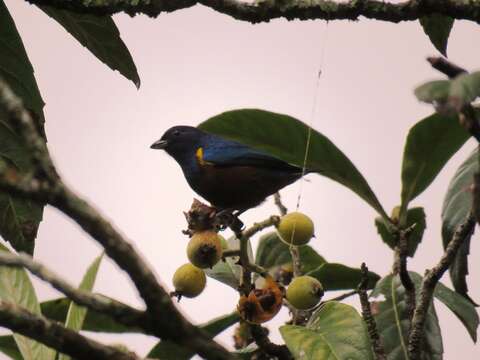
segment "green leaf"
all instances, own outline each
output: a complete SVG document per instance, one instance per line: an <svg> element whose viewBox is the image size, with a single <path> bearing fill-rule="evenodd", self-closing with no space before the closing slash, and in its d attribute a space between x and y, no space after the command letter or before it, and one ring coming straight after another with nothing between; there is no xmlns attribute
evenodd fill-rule
<svg viewBox="0 0 480 360"><path fill-rule="evenodd" d="M151 350L147 356L149 358L165 360L188 360L195 354L182 346L168 340L158 342ZM205 324L200 326L205 331L213 338L214 337L226 329L239 321L239 317L238 312L235 311L230 314L225 315L212 320Z"/></svg>
<svg viewBox="0 0 480 360"><path fill-rule="evenodd" d="M43 124L44 118L43 109L44 103L40 94L34 75L34 70L29 60L22 41L14 22L7 8L2 0L0 0L0 75L8 84L12 89L16 95L20 97L27 108L33 111Z"/></svg>
<svg viewBox="0 0 480 360"><path fill-rule="evenodd" d="M452 28L454 23L454 19L448 16L437 14L430 15L420 18L420 23L422 26L425 33L429 38L432 43L438 51L446 57L447 57L447 49L448 39Z"/></svg>
<svg viewBox="0 0 480 360"><path fill-rule="evenodd" d="M465 73L458 75L455 79L451 81L451 85L450 89L449 100L453 106L460 110L464 104L469 104L479 96L480 96L480 71L472 73Z"/></svg>
<svg viewBox="0 0 480 360"><path fill-rule="evenodd" d="M434 81L428 82L417 87L414 91L414 93L418 100L429 103L445 103L449 97L451 82L450 80L436 80Z"/></svg>
<svg viewBox="0 0 480 360"><path fill-rule="evenodd" d="M477 341L477 331L479 323L479 317L475 308L472 303L460 295L439 282L435 289L434 296L441 301L453 312L466 328L474 343Z"/></svg>
<svg viewBox="0 0 480 360"><path fill-rule="evenodd" d="M0 0L0 77L4 79L12 89L22 100L26 108L30 109L39 122L39 128L42 132L44 119L43 110L44 103L39 92L34 76L34 72L14 23L3 1ZM28 200L14 198L5 193L0 193L0 236L11 243L16 250L33 254L36 235L42 218L43 206ZM29 173L32 169L30 155L24 143L10 125L4 110L0 107L0 163L5 162L13 166L22 173Z"/></svg>
<svg viewBox="0 0 480 360"><path fill-rule="evenodd" d="M92 310L88 310L82 328L82 330L97 332L118 333L141 333L144 331L140 328L128 327L117 322L110 317L106 315ZM43 302L40 304L42 313L47 318L63 323L65 322L68 310L72 300L63 297Z"/></svg>
<svg viewBox="0 0 480 360"><path fill-rule="evenodd" d="M416 207L407 210L406 228L409 228L415 224L415 225L408 238L408 256L413 257L417 248L421 241L426 227L426 217L423 207ZM397 240L394 234L395 229L382 218L378 216L375 220L375 225L379 234L384 242L392 249L395 248Z"/></svg>
<svg viewBox="0 0 480 360"><path fill-rule="evenodd" d="M246 144L299 167L303 167L309 129L308 125L292 117L286 115L255 109L243 109L226 112L211 118L199 125L202 130L212 133ZM306 165L307 169L327 177L347 187L353 191L374 208L381 216L388 217L380 203L365 179L353 164L327 137L312 129L311 133L309 150Z"/></svg>
<svg viewBox="0 0 480 360"><path fill-rule="evenodd" d="M372 360L374 359L365 323L358 313L352 306L332 301L326 303L317 310L313 315L306 327L301 326L287 325L280 327L280 332L287 346L292 353L295 359L362 360Z"/></svg>
<svg viewBox="0 0 480 360"><path fill-rule="evenodd" d="M459 167L451 180L443 202L442 211L442 234L443 246L445 250L451 240L455 231L460 224L464 222L472 208L473 197L470 189L473 183L473 175L479 171L478 160L478 151L474 150L471 154ZM456 291L471 301L468 295L468 288L466 280L468 273L468 257L470 245L471 234L462 245L457 253L453 262L449 269L449 274L453 285Z"/></svg>
<svg viewBox="0 0 480 360"><path fill-rule="evenodd" d="M88 311L86 307L77 305L71 301L68 311L65 323L65 327L77 331L81 330ZM94 285L101 261L103 257L103 253L95 259L89 267L86 272L80 284L79 289L86 291L92 291ZM67 355L63 354L59 354L58 360L68 360L72 358Z"/></svg>
<svg viewBox="0 0 480 360"><path fill-rule="evenodd" d="M373 297L384 296L385 300L378 302L372 302L377 328L382 340L387 356L389 360L408 360L408 331L410 326L405 291L398 276L389 275L379 281L371 295ZM428 311L425 326L425 335L422 352L422 360L442 360L443 348L441 333L435 309L432 303ZM421 277L417 274L410 272L410 275L416 287L416 295L419 296L420 291Z"/></svg>
<svg viewBox="0 0 480 360"><path fill-rule="evenodd" d="M0 336L0 352L4 353L6 355L11 359L16 360L23 360L23 358L14 339L12 335L3 335L5 336Z"/></svg>
<svg viewBox="0 0 480 360"><path fill-rule="evenodd" d="M39 305L35 291L26 271L22 268L9 267L5 266L0 266L0 300L18 305L26 309L35 314L41 314ZM50 360L55 358L55 351L47 347L40 343L19 334L13 334L14 339L22 355L25 360ZM7 248L0 244L0 251L9 252Z"/></svg>
<svg viewBox="0 0 480 360"><path fill-rule="evenodd" d="M267 233L261 236L258 245L255 258L255 263L260 266L266 269L274 269L282 265L291 264L292 262L289 246L287 245L279 239L277 232L273 231L274 232ZM306 273L318 267L327 261L313 249L307 245L298 248L302 266L302 272Z"/></svg>
<svg viewBox="0 0 480 360"><path fill-rule="evenodd" d="M434 114L418 122L418 123L411 128L407 137L403 158L402 169L402 193L401 191L402 208L400 217L402 220L402 214L408 208L408 203L425 190L432 182L447 162L461 147L468 139L470 135L467 132L459 123L457 117L445 116L438 114Z"/></svg>
<svg viewBox="0 0 480 360"><path fill-rule="evenodd" d="M321 282L326 292L327 291L356 289L361 279L361 270L349 267L341 264L333 263L326 263L311 271L306 274L315 278ZM375 284L381 277L376 274L369 271L368 276L369 280L368 283L368 289L374 288Z"/></svg>
<svg viewBox="0 0 480 360"><path fill-rule="evenodd" d="M49 6L42 6L38 7L55 20L81 44L85 47L95 56L113 70L117 70L125 77L133 82L138 89L140 86L140 79L135 64L129 51L120 36L119 31L111 17L106 15L101 16L97 15L80 13L59 9Z"/></svg>

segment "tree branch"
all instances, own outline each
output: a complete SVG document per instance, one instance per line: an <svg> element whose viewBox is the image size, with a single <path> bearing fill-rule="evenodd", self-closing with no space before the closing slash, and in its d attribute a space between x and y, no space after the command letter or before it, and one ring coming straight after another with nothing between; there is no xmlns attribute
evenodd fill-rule
<svg viewBox="0 0 480 360"><path fill-rule="evenodd" d="M259 325L250 324L251 334L255 342L260 349L264 352L280 360L293 360L293 357L288 349L285 345L279 345L271 342L268 336L268 330Z"/></svg>
<svg viewBox="0 0 480 360"><path fill-rule="evenodd" d="M253 3L248 3L236 0L139 0L134 2L129 0L105 0L101 1L63 0L25 0L33 4L49 5L59 8L85 13L104 14L111 14L122 12L133 15L141 13L156 18L161 12L171 12L200 4L238 20L254 23L266 22L278 18L305 20L319 19L328 20L357 20L361 17L396 23L403 21L414 21L428 15L439 14L454 18L480 22L480 3L476 1L446 0L426 0L420 1L414 0L406 1L396 4L379 0L352 0L341 3L329 0L304 1L298 0L290 0L280 1L266 0Z"/></svg>
<svg viewBox="0 0 480 360"><path fill-rule="evenodd" d="M61 352L80 360L89 360L93 359L104 360L138 360L141 359L133 353L124 352L114 347L101 344L74 331L66 328L55 322L49 320L42 316L34 314L16 305L0 301L0 325L8 328L13 331L43 343Z"/></svg>
<svg viewBox="0 0 480 360"><path fill-rule="evenodd" d="M370 303L368 299L367 291L368 283L368 269L364 262L361 266L362 275L360 284L358 286L357 291L359 295L362 311L362 315L364 320L367 325L368 332L370 339L372 343L372 347L374 351L376 360L386 360L385 351L376 327L376 323L373 317L371 310Z"/></svg>
<svg viewBox="0 0 480 360"><path fill-rule="evenodd" d="M432 300L433 293L438 282L442 276L452 263L458 250L464 241L471 233L474 229L476 221L473 215L470 213L465 222L458 226L442 257L437 265L430 270L427 270L422 282L418 303L415 310L412 321L411 331L409 336L408 349L410 360L417 360L421 358L421 344L424 334L424 327L428 309Z"/></svg>
<svg viewBox="0 0 480 360"><path fill-rule="evenodd" d="M39 278L49 283L57 290L61 292L76 303L98 312L109 315L115 320L124 325L141 328L147 333L154 335L154 331L151 330L150 322L146 313L131 307L115 300L78 289L74 287L40 263L34 261L32 257L26 254L21 254L17 255L4 252L0 252L0 265L5 266L18 267L22 267L27 269Z"/></svg>
<svg viewBox="0 0 480 360"><path fill-rule="evenodd" d="M9 191L17 195L39 201L44 201L59 209L80 225L84 231L103 246L107 255L115 261L117 265L129 275L147 307L148 314L155 326L155 331L161 339L169 339L186 347L208 359L232 359L232 355L225 349L214 341L202 330L194 326L184 318L174 305L168 294L158 282L152 270L127 240L96 210L67 187L58 176L49 154L44 140L38 132L29 113L23 106L21 101L4 81L0 78L0 107L4 108L13 126L17 128L25 143L29 148L37 166L32 175L22 177L11 167L6 166L0 162L0 190ZM40 179L35 177L36 173L43 175Z"/></svg>

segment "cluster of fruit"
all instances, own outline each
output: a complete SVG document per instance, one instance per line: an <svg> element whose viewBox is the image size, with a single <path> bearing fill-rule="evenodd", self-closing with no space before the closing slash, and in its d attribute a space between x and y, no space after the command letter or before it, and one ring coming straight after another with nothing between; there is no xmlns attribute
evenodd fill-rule
<svg viewBox="0 0 480 360"><path fill-rule="evenodd" d="M193 234L187 246L187 255L190 262L179 267L173 277L174 295L192 298L198 296L203 290L206 284L206 276L202 269L211 268L222 258L223 250L228 248L225 239L214 230L203 230ZM258 323L267 321L275 315L281 306L283 295L278 284L270 276L266 276L264 289L255 289L247 296L242 296L238 306L240 313L245 320ZM312 220L307 216L299 212L292 212L282 217L277 226L277 231L280 239L288 245L294 247L306 245L314 236L314 226ZM323 295L323 287L317 279L305 275L301 275L294 278L288 286L285 296L288 302L295 308L301 310L310 309L318 304ZM262 311L262 299L271 302L270 307L274 306L275 311ZM271 301L265 296L271 293ZM257 308L257 313L250 313Z"/></svg>

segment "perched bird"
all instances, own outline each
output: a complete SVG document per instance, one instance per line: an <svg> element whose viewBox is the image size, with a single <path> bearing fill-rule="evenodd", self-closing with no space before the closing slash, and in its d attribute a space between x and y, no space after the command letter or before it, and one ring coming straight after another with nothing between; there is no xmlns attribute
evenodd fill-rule
<svg viewBox="0 0 480 360"><path fill-rule="evenodd" d="M228 140L219 136L207 133L197 128L188 126L175 126L166 131L160 139L151 145L151 149L164 149L181 167L188 183L193 190L209 202L216 208L222 210L242 212L263 202L265 198L299 179L302 175L302 169L287 163L279 159L235 141Z"/></svg>

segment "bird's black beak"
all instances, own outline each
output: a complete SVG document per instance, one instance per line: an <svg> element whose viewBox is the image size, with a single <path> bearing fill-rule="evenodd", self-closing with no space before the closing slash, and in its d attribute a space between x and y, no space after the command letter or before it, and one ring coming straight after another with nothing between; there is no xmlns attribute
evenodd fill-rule
<svg viewBox="0 0 480 360"><path fill-rule="evenodd" d="M167 146L169 141L161 139L153 143L150 147L152 149L165 149Z"/></svg>

